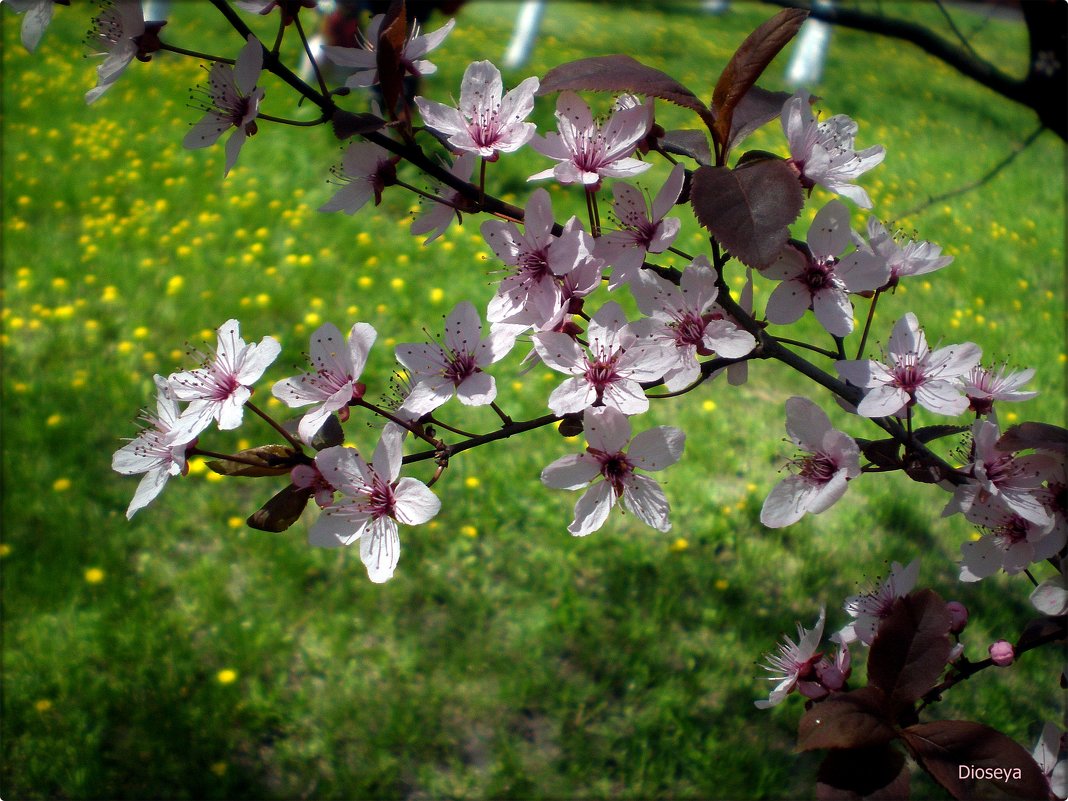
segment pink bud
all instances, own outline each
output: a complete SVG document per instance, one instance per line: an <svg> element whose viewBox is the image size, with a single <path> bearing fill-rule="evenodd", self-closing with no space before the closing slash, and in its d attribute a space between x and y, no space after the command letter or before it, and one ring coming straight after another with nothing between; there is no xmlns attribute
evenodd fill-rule
<svg viewBox="0 0 1068 801"><path fill-rule="evenodd" d="M1003 667L1008 666L1012 664L1015 656L1013 647L1010 643L1004 640L998 640L989 646L989 651L990 657L995 665Z"/></svg>
<svg viewBox="0 0 1068 801"><path fill-rule="evenodd" d="M946 604L946 609L950 616L950 632L954 634L958 634L963 631L967 624L969 617L967 608L959 602L955 601L951 601Z"/></svg>

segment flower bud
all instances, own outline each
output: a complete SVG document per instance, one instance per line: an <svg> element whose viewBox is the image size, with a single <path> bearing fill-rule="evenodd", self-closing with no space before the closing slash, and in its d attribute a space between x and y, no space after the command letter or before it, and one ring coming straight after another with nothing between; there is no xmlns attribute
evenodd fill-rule
<svg viewBox="0 0 1068 801"><path fill-rule="evenodd" d="M994 664L1001 667L1009 666L1013 663L1015 655L1014 650L1011 644L1004 640L998 640L989 646L989 651L990 657Z"/></svg>
<svg viewBox="0 0 1068 801"><path fill-rule="evenodd" d="M950 632L954 634L958 634L962 632L967 625L969 617L967 608L959 602L955 601L951 601L946 603L946 609L950 616Z"/></svg>

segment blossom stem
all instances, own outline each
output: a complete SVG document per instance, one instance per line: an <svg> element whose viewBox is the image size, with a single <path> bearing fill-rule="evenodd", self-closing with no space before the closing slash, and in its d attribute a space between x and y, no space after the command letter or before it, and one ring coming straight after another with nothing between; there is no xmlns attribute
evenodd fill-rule
<svg viewBox="0 0 1068 801"><path fill-rule="evenodd" d="M250 401L246 401L245 406L264 420L283 436L290 444L300 452L303 452L303 446L299 439L296 438L281 425Z"/></svg>
<svg viewBox="0 0 1068 801"><path fill-rule="evenodd" d="M371 411L376 414L385 418L401 426L437 449L441 447L440 441L435 440L424 432L421 427L416 425L411 421L406 421L399 418L390 412L366 401L360 398L355 404Z"/></svg>
<svg viewBox="0 0 1068 801"><path fill-rule="evenodd" d="M591 232L594 237L598 236L597 226L596 225L593 206L592 193L588 187L585 192L586 196L586 200L587 210L591 228Z"/></svg>
<svg viewBox="0 0 1068 801"><path fill-rule="evenodd" d="M276 56L279 54L285 30L284 15L280 15L278 30L274 44L271 51Z"/></svg>
<svg viewBox="0 0 1068 801"><path fill-rule="evenodd" d="M412 185L398 179L396 181L396 185L400 186L420 196L435 202L455 208L455 206L442 198L427 192L419 189Z"/></svg>
<svg viewBox="0 0 1068 801"><path fill-rule="evenodd" d="M426 482L426 488L432 487L441 476L446 468L446 464L439 464L431 478Z"/></svg>
<svg viewBox="0 0 1068 801"><path fill-rule="evenodd" d="M876 305L881 293L882 289L877 289L872 298L869 308L867 317L860 342L855 359L860 360L864 351L866 342L874 316Z"/></svg>
<svg viewBox="0 0 1068 801"><path fill-rule="evenodd" d="M515 423L484 435L472 438L464 442L445 446L444 451L446 456L451 456L466 450L542 427L553 424L563 418L556 415L550 414L532 420ZM433 451L425 451L403 457L403 463L408 464L440 457L443 449L438 448Z"/></svg>
<svg viewBox="0 0 1068 801"><path fill-rule="evenodd" d="M234 65L237 60L215 56L208 54L179 47L162 42L160 42L160 49L182 55L184 55L203 60L219 63Z"/></svg>
<svg viewBox="0 0 1068 801"><path fill-rule="evenodd" d="M710 376L702 372L697 379L687 386L679 390L674 391L661 394L650 394L646 393L646 397L650 399L665 399L680 396L689 392L695 389L707 380Z"/></svg>
<svg viewBox="0 0 1068 801"><path fill-rule="evenodd" d="M801 341L783 337L773 337L778 342L808 349L832 359L838 360L840 358L839 354L823 348Z"/></svg>
<svg viewBox="0 0 1068 801"><path fill-rule="evenodd" d="M188 448L187 455L203 456L219 460L248 465L256 467L264 467L263 461L258 461L237 455L230 455L203 449L196 447Z"/></svg>
<svg viewBox="0 0 1068 801"><path fill-rule="evenodd" d="M673 246L669 246L667 250L679 256L688 261L693 261L694 257L678 249Z"/></svg>
<svg viewBox="0 0 1068 801"><path fill-rule="evenodd" d="M450 425L432 416L431 416L428 421L433 425L444 429L464 437L471 438L479 436Z"/></svg>
<svg viewBox="0 0 1068 801"><path fill-rule="evenodd" d="M317 61L312 51L301 21L299 14L294 16L294 23L316 77L320 90L323 95L327 95L328 91Z"/></svg>
<svg viewBox="0 0 1068 801"><path fill-rule="evenodd" d="M490 406L499 417L505 426L512 424L512 419L497 405L495 401L491 401Z"/></svg>
<svg viewBox="0 0 1068 801"><path fill-rule="evenodd" d="M327 117L323 116L313 120L295 120L284 118L262 113L257 113L256 120L263 120L286 125L302 127L312 127L324 124L328 121Z"/></svg>
<svg viewBox="0 0 1068 801"><path fill-rule="evenodd" d="M1038 582L1026 567L1023 571L1026 576L1031 581L1033 586L1038 587Z"/></svg>
<svg viewBox="0 0 1068 801"><path fill-rule="evenodd" d="M478 205L481 210L485 200L485 188L486 166L487 163L485 157L480 157L480 164L479 187L479 196Z"/></svg>

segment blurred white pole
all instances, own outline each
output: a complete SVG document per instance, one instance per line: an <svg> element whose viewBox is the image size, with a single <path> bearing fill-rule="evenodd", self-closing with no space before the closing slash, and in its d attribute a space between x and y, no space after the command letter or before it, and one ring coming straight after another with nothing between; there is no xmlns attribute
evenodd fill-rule
<svg viewBox="0 0 1068 801"><path fill-rule="evenodd" d="M530 56L545 6L545 0L525 0L518 17L511 41L504 56L503 64L506 68L514 69L523 65Z"/></svg>
<svg viewBox="0 0 1068 801"><path fill-rule="evenodd" d="M826 57L831 31L830 24L810 17L805 21L799 34L787 69L786 78L788 84L795 87L802 86L813 86L819 82ZM828 0L817 0L812 5L816 8L828 8L833 4Z"/></svg>

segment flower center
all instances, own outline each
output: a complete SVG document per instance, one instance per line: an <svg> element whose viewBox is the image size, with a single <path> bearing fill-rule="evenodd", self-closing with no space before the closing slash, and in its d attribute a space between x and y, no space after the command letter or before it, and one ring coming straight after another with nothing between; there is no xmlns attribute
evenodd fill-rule
<svg viewBox="0 0 1068 801"><path fill-rule="evenodd" d="M798 463L800 476L815 484L825 484L832 480L838 470L838 465L829 457L822 453L815 453L802 459Z"/></svg>
<svg viewBox="0 0 1068 801"><path fill-rule="evenodd" d="M799 279L814 293L827 288L835 288L844 289L844 284L834 273L834 268L839 260L833 257L827 257L826 259L810 260Z"/></svg>
<svg viewBox="0 0 1068 801"><path fill-rule="evenodd" d="M473 374L478 371L477 363L474 355L469 352L452 353L448 358L448 363L443 373L444 378L445 378L457 386Z"/></svg>

